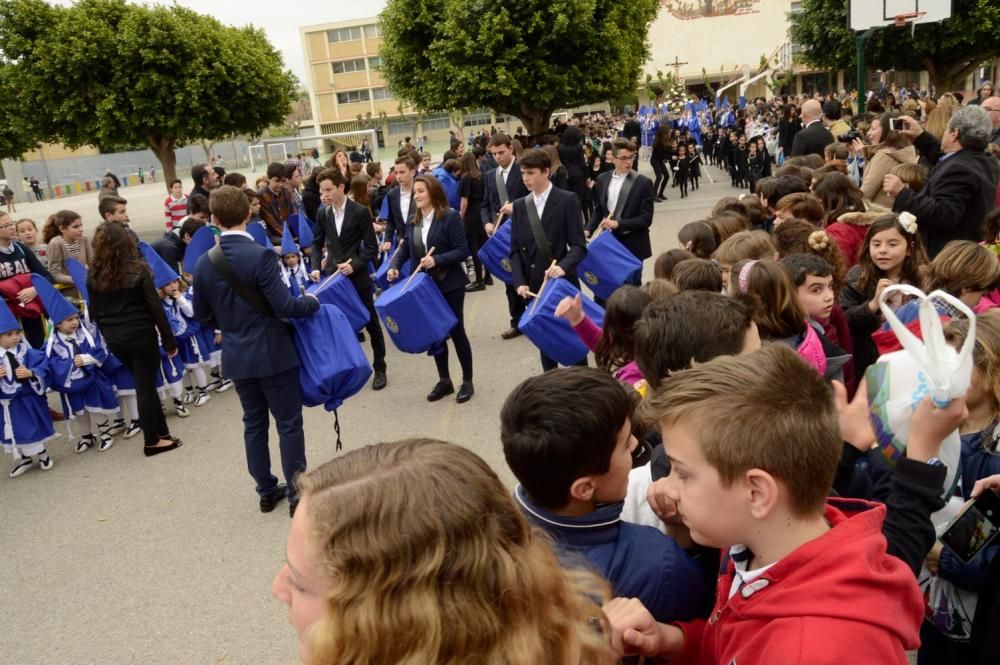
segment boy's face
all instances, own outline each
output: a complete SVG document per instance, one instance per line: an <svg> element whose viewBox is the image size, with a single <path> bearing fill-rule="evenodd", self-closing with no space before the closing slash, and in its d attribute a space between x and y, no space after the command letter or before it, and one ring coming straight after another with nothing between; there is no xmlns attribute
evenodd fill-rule
<svg viewBox="0 0 1000 665"><path fill-rule="evenodd" d="M182 194L182 183L176 182L171 187L171 193L174 198L180 198Z"/></svg>
<svg viewBox="0 0 1000 665"><path fill-rule="evenodd" d="M0 347L8 349L12 349L19 343L21 336L20 330L13 330L1 333L0 334Z"/></svg>
<svg viewBox="0 0 1000 665"><path fill-rule="evenodd" d="M624 500L627 492L629 473L632 467L632 452L637 444L637 440L632 434L630 422L627 418L617 436L615 447L610 460L608 471L599 476L594 476L592 480L594 487L593 502L598 504L619 502Z"/></svg>
<svg viewBox="0 0 1000 665"><path fill-rule="evenodd" d="M549 173L549 169L527 168L522 167L522 178L528 190L535 193L540 193L545 190L549 183L548 177Z"/></svg>
<svg viewBox="0 0 1000 665"><path fill-rule="evenodd" d="M689 528L692 539L704 546L723 548L746 541L745 532L755 523L750 511L749 491L739 478L729 487L724 487L718 472L705 458L698 437L699 426L690 419L683 419L661 425L663 440L668 443L668 456L671 462L671 471L668 477L667 496L675 502L682 523Z"/></svg>
<svg viewBox="0 0 1000 665"><path fill-rule="evenodd" d="M78 330L80 323L79 315L72 315L57 325L57 330L65 335L69 335L73 334Z"/></svg>
<svg viewBox="0 0 1000 665"><path fill-rule="evenodd" d="M129 223L129 218L127 212L127 208L126 204L116 204L113 212L109 213L105 216L107 221L124 224Z"/></svg>
<svg viewBox="0 0 1000 665"><path fill-rule="evenodd" d="M394 170L397 180L401 186L408 189L412 184L414 173L406 164L394 164Z"/></svg>
<svg viewBox="0 0 1000 665"><path fill-rule="evenodd" d="M286 264L290 269L294 269L298 267L299 261L299 255L296 253L291 253L284 256Z"/></svg>
<svg viewBox="0 0 1000 665"><path fill-rule="evenodd" d="M430 168L432 159L430 155L425 155L421 161L421 166L423 170L429 170Z"/></svg>
<svg viewBox="0 0 1000 665"><path fill-rule="evenodd" d="M832 285L833 279L832 275L821 277L809 274L806 278L804 283L797 287L798 295L807 315L811 318L824 321L828 319L832 310L835 299Z"/></svg>

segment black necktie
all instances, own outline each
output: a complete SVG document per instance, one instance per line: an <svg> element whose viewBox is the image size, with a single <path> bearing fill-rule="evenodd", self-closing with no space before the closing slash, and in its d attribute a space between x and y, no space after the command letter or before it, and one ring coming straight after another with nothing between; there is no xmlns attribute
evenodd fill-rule
<svg viewBox="0 0 1000 665"><path fill-rule="evenodd" d="M16 380L21 383L25 383L26 379L18 379L16 376L16 369L21 366L14 353L10 351L7 351L6 354L8 361L10 365L10 374L9 379Z"/></svg>

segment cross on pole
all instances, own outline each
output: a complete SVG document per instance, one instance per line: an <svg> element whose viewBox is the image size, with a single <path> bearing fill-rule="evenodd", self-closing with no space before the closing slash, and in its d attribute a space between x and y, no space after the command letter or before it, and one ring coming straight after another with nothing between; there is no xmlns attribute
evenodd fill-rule
<svg viewBox="0 0 1000 665"><path fill-rule="evenodd" d="M690 64L687 62L683 62L679 61L679 57L675 56L675 61L672 63L665 63L669 66L674 67L674 78L675 82L680 82L679 69L682 64L683 65Z"/></svg>

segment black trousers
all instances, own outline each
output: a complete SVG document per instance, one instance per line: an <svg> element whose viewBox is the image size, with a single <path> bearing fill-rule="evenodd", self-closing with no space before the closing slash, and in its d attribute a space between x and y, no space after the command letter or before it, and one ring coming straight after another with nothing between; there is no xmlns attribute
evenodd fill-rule
<svg viewBox="0 0 1000 665"><path fill-rule="evenodd" d="M471 345L464 327L464 303L465 293L464 288L442 294L458 321L456 325L451 331L449 337L454 345L462 370L463 382L471 382L473 378L473 366ZM450 380L447 342L445 342L442 352L434 356L435 363L441 380Z"/></svg>
<svg viewBox="0 0 1000 665"><path fill-rule="evenodd" d="M156 388L156 375L161 369L161 359L155 330L150 329L127 339L108 342L111 351L131 372L135 381L139 418L146 446L156 445L160 439L168 438L170 434Z"/></svg>
<svg viewBox="0 0 1000 665"><path fill-rule="evenodd" d="M386 350L384 338L379 319L374 307L374 300L371 288L356 289L362 301L369 313L369 319L365 327L372 346L373 358L372 366L374 371L380 371L384 372L386 368L385 358Z"/></svg>
<svg viewBox="0 0 1000 665"><path fill-rule="evenodd" d="M515 289L512 285L506 285L506 294L508 302L508 308L510 316L510 324L511 328L517 329L521 318L525 310L525 299L518 295Z"/></svg>
<svg viewBox="0 0 1000 665"><path fill-rule="evenodd" d="M477 217L464 220L464 225L467 243L473 262L475 278L477 282L483 281L483 266L478 256L478 253L486 239L486 233L481 222ZM478 205L476 209L478 212Z"/></svg>
<svg viewBox="0 0 1000 665"><path fill-rule="evenodd" d="M654 186L654 191L657 196L662 196L664 188L665 189L669 179L669 174L666 166L663 161L656 159L652 159L650 162L656 176Z"/></svg>

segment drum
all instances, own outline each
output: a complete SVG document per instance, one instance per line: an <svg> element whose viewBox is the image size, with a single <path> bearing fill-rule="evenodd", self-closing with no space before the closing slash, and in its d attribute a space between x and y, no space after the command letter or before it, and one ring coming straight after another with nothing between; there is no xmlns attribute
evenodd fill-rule
<svg viewBox="0 0 1000 665"><path fill-rule="evenodd" d="M398 247L393 247L388 254L388 255L374 274L374 280L378 286L383 291L388 290L391 285L388 281L387 276L392 257L394 257ZM412 274L412 269L411 262L408 260L399 267L400 276L399 280L404 280Z"/></svg>
<svg viewBox="0 0 1000 665"><path fill-rule="evenodd" d="M580 278L597 297L606 300L635 273L642 270L642 263L610 232L602 232L588 244L586 257L577 265L577 273Z"/></svg>
<svg viewBox="0 0 1000 665"><path fill-rule="evenodd" d="M345 316L354 331L360 330L369 322L370 313L361 300L354 285L349 278L338 272L332 275L323 277L320 282L312 284L306 288L306 292L315 296L323 304L336 306Z"/></svg>
<svg viewBox="0 0 1000 665"><path fill-rule="evenodd" d="M547 282L538 302L529 302L518 326L520 331L525 334L542 353L563 365L574 365L586 357L589 350L576 333L569 322L555 315L555 310L559 302L565 297L575 297L581 291L566 279L560 278ZM584 313L599 327L603 327L604 310L589 298L583 295L582 300Z"/></svg>
<svg viewBox="0 0 1000 665"><path fill-rule="evenodd" d="M300 382L303 404L308 407L322 405L328 411L336 410L347 398L362 390L372 373L372 369L346 316L335 306L324 304L314 313L306 317L294 318L290 320L295 332L293 339L300 361Z"/></svg>
<svg viewBox="0 0 1000 665"><path fill-rule="evenodd" d="M478 253L480 260L492 275L509 285L513 285L513 278L510 259L511 249L511 233L512 223L508 221L500 226L492 236L483 244Z"/></svg>
<svg viewBox="0 0 1000 665"><path fill-rule="evenodd" d="M458 322L450 308L431 277L422 271L414 276L407 287L407 280L401 280L381 295L375 304L376 312L394 344L399 350L408 353L418 353L429 352L430 356L440 351L442 345Z"/></svg>

